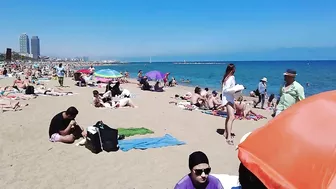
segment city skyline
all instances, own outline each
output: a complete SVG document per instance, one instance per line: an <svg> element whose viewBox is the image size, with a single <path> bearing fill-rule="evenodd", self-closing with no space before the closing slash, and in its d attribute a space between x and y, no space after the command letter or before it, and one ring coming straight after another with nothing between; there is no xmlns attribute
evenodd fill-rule
<svg viewBox="0 0 336 189"><path fill-rule="evenodd" d="M29 36L25 33L24 33L20 35L19 39L20 53L26 54L30 54L30 49Z"/></svg>
<svg viewBox="0 0 336 189"><path fill-rule="evenodd" d="M1 15L10 15L13 9L17 10L18 16L0 20L0 25L9 25L8 29L0 31L0 48L4 49L9 47L17 50L17 35L24 31L32 34L36 34L43 39L43 47L41 51L42 55L63 57L88 56L93 59L99 59L114 58L126 60L145 60L152 56L153 60L190 59L233 59L237 60L284 59L336 59L336 39L334 35L336 31L336 1L329 1L322 3L316 0L298 1L285 0L277 2L270 2L258 0L241 4L240 2L215 0L208 2L195 0L175 1L160 1L148 0L147 2L125 1L112 2L103 0L99 3L83 0L79 5L75 2L62 0L55 2L48 2L37 0L38 4L19 3L24 1L17 0L13 1L5 1L0 8ZM24 20L20 19L20 15L25 15ZM9 24L17 22L23 23L15 25Z"/></svg>
<svg viewBox="0 0 336 189"><path fill-rule="evenodd" d="M38 59L41 54L40 53L40 40L38 36L32 36L31 41L31 52L32 52L31 54L33 55L33 59Z"/></svg>

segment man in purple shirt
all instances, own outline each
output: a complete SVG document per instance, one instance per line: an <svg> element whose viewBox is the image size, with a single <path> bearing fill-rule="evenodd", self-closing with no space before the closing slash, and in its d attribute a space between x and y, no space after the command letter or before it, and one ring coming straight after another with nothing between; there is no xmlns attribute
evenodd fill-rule
<svg viewBox="0 0 336 189"><path fill-rule="evenodd" d="M203 152L197 151L196 151L189 156L189 164L190 174L187 175L182 178L176 185L174 189L224 189L219 180L215 177L211 175L209 175L211 171L211 167L209 165L209 161L207 157Z"/></svg>

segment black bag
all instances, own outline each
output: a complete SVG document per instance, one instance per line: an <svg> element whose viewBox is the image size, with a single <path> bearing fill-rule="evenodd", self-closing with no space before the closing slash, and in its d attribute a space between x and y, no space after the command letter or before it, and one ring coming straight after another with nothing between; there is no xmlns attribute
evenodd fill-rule
<svg viewBox="0 0 336 189"><path fill-rule="evenodd" d="M103 150L107 152L116 151L120 150L119 149L118 142L118 130L116 129L111 128L105 124L101 121L98 121L94 127L98 128L99 130L100 135L101 139L101 145Z"/></svg>
<svg viewBox="0 0 336 189"><path fill-rule="evenodd" d="M119 150L118 141L118 130L116 129L111 128L105 124L101 121L100 121L96 123L95 127L99 128L100 138L101 136L102 147L104 151L108 152L113 151L117 151Z"/></svg>
<svg viewBox="0 0 336 189"><path fill-rule="evenodd" d="M93 127L92 126L88 128L87 133L85 147L91 151L91 152L96 154L102 151L101 139L99 131L99 128Z"/></svg>
<svg viewBox="0 0 336 189"><path fill-rule="evenodd" d="M256 96L260 96L260 93L258 87L254 92Z"/></svg>
<svg viewBox="0 0 336 189"><path fill-rule="evenodd" d="M34 86L27 86L26 91L25 89L25 94L30 95L31 94L35 94L34 91Z"/></svg>

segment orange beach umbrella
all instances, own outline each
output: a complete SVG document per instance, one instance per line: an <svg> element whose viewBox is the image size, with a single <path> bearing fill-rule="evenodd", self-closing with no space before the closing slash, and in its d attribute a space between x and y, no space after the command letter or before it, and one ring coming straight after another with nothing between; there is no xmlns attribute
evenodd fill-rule
<svg viewBox="0 0 336 189"><path fill-rule="evenodd" d="M267 188L274 189L336 189L336 90L318 94L310 97L294 105L286 110L269 122L263 127L256 130L249 135L246 140L238 146L239 149L238 156L241 162L256 176L262 181Z"/></svg>

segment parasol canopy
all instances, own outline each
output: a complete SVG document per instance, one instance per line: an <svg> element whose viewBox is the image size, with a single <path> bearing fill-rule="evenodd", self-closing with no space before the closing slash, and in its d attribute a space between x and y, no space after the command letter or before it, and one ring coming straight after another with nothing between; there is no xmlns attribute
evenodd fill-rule
<svg viewBox="0 0 336 189"><path fill-rule="evenodd" d="M95 76L102 78L119 78L124 76L119 72L115 70L107 69L101 69L103 70L99 70L94 73Z"/></svg>
<svg viewBox="0 0 336 189"><path fill-rule="evenodd" d="M155 71L151 71L145 74L148 78L150 80L162 80L164 78L165 74L162 73L162 72L154 70Z"/></svg>
<svg viewBox="0 0 336 189"><path fill-rule="evenodd" d="M256 176L262 181L267 188L290 189L299 189L303 188L308 189L313 189L322 188L327 189L336 188L336 139L335 135L336 131L336 90L318 94L301 101L284 111L272 120L268 122L265 126L254 131L238 146L239 150L238 156L241 162Z"/></svg>
<svg viewBox="0 0 336 189"><path fill-rule="evenodd" d="M92 72L90 70L86 69L82 69L75 71L78 73L89 74Z"/></svg>

